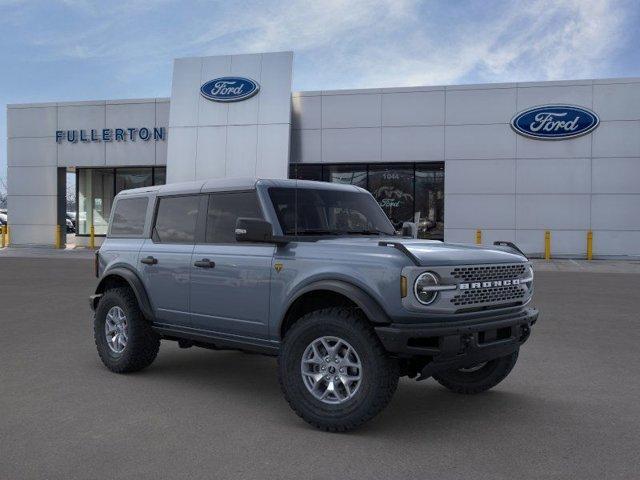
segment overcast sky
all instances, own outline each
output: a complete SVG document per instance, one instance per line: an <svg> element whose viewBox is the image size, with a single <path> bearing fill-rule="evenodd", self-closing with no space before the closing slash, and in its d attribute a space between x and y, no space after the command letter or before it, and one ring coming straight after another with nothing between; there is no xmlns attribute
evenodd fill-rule
<svg viewBox="0 0 640 480"><path fill-rule="evenodd" d="M403 0L227 1L148 0L106 1L77 0L41 1L0 0L0 105L4 111L7 103L170 96L172 61L174 57L294 50L294 90L307 90L611 77L640 76L640 0L547 0L407 1ZM6 176L6 114L0 115L0 177Z"/></svg>

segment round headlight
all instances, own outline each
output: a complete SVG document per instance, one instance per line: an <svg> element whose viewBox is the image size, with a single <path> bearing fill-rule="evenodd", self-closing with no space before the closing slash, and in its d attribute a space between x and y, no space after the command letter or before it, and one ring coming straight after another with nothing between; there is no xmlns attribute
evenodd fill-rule
<svg viewBox="0 0 640 480"><path fill-rule="evenodd" d="M436 299L438 292L437 290L431 290L430 287L438 286L438 279L434 273L426 272L418 276L414 285L414 293L417 300L424 305L429 305Z"/></svg>
<svg viewBox="0 0 640 480"><path fill-rule="evenodd" d="M532 265L528 265L527 270L528 275L527 276L528 281L526 283L527 287L531 292L533 287L534 272L533 267Z"/></svg>

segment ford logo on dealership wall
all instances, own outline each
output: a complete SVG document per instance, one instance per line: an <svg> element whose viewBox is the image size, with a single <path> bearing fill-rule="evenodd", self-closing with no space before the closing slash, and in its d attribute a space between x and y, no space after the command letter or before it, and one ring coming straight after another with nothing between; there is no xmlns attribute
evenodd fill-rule
<svg viewBox="0 0 640 480"><path fill-rule="evenodd" d="M233 102L247 99L258 93L260 87L257 82L248 78L240 77L221 77L209 81L203 84L200 89L202 96L212 101L225 102Z"/></svg>
<svg viewBox="0 0 640 480"><path fill-rule="evenodd" d="M599 125L599 118L594 112L582 107L567 105L545 105L531 108L517 114L511 121L511 126L517 133L530 138L546 140L558 140L577 137L593 131Z"/></svg>

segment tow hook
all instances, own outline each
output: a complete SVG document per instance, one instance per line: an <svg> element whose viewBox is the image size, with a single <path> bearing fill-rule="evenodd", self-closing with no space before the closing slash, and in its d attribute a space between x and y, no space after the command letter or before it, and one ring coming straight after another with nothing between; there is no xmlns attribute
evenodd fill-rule
<svg viewBox="0 0 640 480"><path fill-rule="evenodd" d="M463 352L467 350L468 346L472 343L473 335L474 334L463 334L461 337L461 352Z"/></svg>
<svg viewBox="0 0 640 480"><path fill-rule="evenodd" d="M522 328L520 338L520 342L523 342L529 337L530 333L530 328L528 325L524 325Z"/></svg>

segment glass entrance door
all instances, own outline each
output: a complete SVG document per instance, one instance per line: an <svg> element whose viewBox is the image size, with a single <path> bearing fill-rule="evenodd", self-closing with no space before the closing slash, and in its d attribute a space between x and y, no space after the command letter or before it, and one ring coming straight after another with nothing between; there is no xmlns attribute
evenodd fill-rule
<svg viewBox="0 0 640 480"><path fill-rule="evenodd" d="M415 171L415 212L414 221L418 228L418 238L437 239L442 240L444 237L444 164L427 164L425 165L417 165Z"/></svg>

